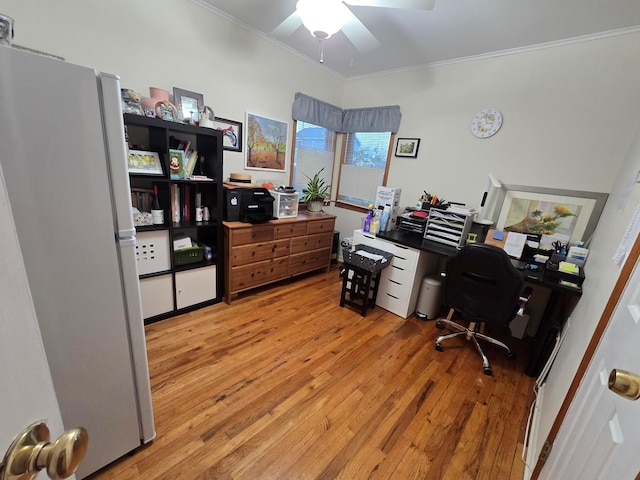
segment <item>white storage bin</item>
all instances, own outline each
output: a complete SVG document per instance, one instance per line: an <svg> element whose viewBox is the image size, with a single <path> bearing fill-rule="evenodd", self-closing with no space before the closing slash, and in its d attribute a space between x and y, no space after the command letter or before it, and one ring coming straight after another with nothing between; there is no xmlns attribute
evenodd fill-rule
<svg viewBox="0 0 640 480"><path fill-rule="evenodd" d="M143 315L145 319L158 315L172 311L174 307L173 300L173 285L171 275L164 275L140 279L140 287Z"/></svg>
<svg viewBox="0 0 640 480"><path fill-rule="evenodd" d="M175 276L176 288L176 304L178 309L190 306L199 303L212 300L216 297L216 265L206 267L177 272Z"/></svg>
<svg viewBox="0 0 640 480"><path fill-rule="evenodd" d="M144 275L159 272L171 270L169 242L169 234L168 230L156 230L158 231L138 232L136 240L136 256L139 275Z"/></svg>

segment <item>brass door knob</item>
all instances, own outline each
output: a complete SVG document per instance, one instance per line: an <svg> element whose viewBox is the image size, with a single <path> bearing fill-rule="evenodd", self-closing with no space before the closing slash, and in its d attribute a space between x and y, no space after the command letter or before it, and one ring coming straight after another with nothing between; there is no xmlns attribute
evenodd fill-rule
<svg viewBox="0 0 640 480"><path fill-rule="evenodd" d="M619 395L631 400L637 400L640 396L640 377L636 374L623 370L617 369L613 369L609 375L608 388Z"/></svg>
<svg viewBox="0 0 640 480"><path fill-rule="evenodd" d="M46 469L48 476L52 479L63 479L72 475L77 469L86 454L88 443L88 432L82 427L65 431L52 445L49 441L51 435L45 422L36 422L24 430L16 437L7 451L0 467L0 480L29 480L35 478L40 470Z"/></svg>

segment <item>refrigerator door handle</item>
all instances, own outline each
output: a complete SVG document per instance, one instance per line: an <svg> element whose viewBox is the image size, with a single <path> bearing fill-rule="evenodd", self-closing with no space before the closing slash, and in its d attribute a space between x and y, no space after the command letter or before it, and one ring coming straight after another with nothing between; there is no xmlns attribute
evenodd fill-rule
<svg viewBox="0 0 640 480"><path fill-rule="evenodd" d="M105 149L107 154L113 203L115 207L116 229L119 238L135 236L136 231L133 221L133 214L130 193L130 186L128 170L128 150L125 141L123 116L120 93L120 81L118 76L104 73L97 73L97 77L101 96L103 115L103 126L105 142Z"/></svg>

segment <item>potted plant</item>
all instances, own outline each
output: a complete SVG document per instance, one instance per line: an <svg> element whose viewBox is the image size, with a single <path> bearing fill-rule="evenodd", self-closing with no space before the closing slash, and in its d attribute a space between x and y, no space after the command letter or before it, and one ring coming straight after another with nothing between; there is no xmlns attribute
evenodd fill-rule
<svg viewBox="0 0 640 480"><path fill-rule="evenodd" d="M307 177L309 181L302 191L303 195L300 201L307 202L307 211L312 212L318 212L322 211L324 200L328 197L330 185L326 185L324 178L320 178L320 173L325 169L323 168L310 177L303 173Z"/></svg>

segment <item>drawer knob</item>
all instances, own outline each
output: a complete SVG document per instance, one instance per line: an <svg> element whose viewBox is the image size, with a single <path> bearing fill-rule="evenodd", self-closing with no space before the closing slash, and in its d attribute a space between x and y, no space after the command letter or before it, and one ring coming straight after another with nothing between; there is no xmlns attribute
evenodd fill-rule
<svg viewBox="0 0 640 480"><path fill-rule="evenodd" d="M277 247L276 246L275 244L273 247L272 245L272 253L275 252Z"/></svg>
<svg viewBox="0 0 640 480"><path fill-rule="evenodd" d="M252 256L253 258L256 254L256 252L254 251L252 251Z"/></svg>

